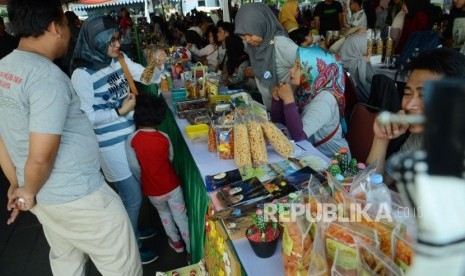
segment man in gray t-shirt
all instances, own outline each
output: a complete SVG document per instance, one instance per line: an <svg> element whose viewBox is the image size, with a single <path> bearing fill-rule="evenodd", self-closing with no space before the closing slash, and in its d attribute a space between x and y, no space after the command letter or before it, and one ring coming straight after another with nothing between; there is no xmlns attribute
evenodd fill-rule
<svg viewBox="0 0 465 276"><path fill-rule="evenodd" d="M13 223L20 211L32 211L43 226L44 233L50 246L50 264L54 275L83 275L87 258L90 254L98 270L105 275L142 275L139 252L129 219L118 195L106 185L100 172L98 143L87 116L80 109L80 102L69 79L52 61L66 54L70 36L70 31L59 0L9 0L8 13L13 30L20 38L19 47L0 61L0 117L0 165L10 183L7 208L12 211L8 224Z"/></svg>

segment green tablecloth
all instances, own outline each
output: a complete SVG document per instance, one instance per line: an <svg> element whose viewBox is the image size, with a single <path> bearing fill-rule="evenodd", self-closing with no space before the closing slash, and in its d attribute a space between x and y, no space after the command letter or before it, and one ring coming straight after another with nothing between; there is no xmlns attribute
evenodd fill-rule
<svg viewBox="0 0 465 276"><path fill-rule="evenodd" d="M208 205L208 197L204 182L182 135L173 117L173 115L168 109L166 119L159 129L169 135L174 149L174 166L178 176L181 181L188 213L191 244L191 262L195 263L199 261L203 258L204 254L205 228L205 217Z"/></svg>

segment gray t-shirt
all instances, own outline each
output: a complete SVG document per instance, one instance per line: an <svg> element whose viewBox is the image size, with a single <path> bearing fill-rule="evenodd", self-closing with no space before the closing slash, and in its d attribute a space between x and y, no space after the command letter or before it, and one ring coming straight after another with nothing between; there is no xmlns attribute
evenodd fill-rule
<svg viewBox="0 0 465 276"><path fill-rule="evenodd" d="M24 171L29 149L29 134L32 132L61 135L61 140L54 166L48 179L35 198L38 202L44 204L55 204L64 203L76 200L85 196L100 188L104 181L103 177L99 171L100 167L98 156L99 150L96 138L88 119L84 112L80 110L80 101L73 89L69 78L54 64L48 58L33 53L16 50L0 61L0 117L0 134L7 148L9 154L15 166L18 180L20 186L24 186Z"/></svg>
<svg viewBox="0 0 465 276"><path fill-rule="evenodd" d="M336 133L331 138L331 139L317 147L317 149L329 158L332 158L335 152L338 152L340 148L349 148L346 140L342 136L342 128L340 124L340 118L338 105L335 97L328 91L321 91L304 109L302 115L303 130L307 136L309 142L313 144L322 140L329 136L337 128Z"/></svg>

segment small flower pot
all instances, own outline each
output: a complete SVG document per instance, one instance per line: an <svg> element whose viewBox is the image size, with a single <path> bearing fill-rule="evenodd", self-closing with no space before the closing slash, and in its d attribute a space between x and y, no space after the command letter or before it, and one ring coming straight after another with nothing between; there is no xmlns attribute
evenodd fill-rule
<svg viewBox="0 0 465 276"><path fill-rule="evenodd" d="M270 226L268 227L266 235L267 239L264 243L261 239L257 240L256 235L260 236L258 229L255 225L251 225L246 231L246 236L254 252L258 257L263 258L267 258L271 257L274 253L276 249L278 242L280 234L279 227L276 231ZM274 237L273 235L274 232Z"/></svg>

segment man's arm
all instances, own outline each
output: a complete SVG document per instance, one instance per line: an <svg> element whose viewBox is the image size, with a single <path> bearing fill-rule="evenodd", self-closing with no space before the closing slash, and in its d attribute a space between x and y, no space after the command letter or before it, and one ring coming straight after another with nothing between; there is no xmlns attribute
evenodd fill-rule
<svg viewBox="0 0 465 276"><path fill-rule="evenodd" d="M21 198L25 201L19 206L20 210L25 211L29 210L36 204L35 197L49 177L53 168L56 158L62 135L37 133L38 132L30 132L30 139L29 152L25 167L25 172L24 186L15 190L12 196L13 200Z"/></svg>
<svg viewBox="0 0 465 276"><path fill-rule="evenodd" d="M7 193L7 199L8 197L7 206L7 210L11 212L10 217L7 221L8 225L15 221L19 214L19 210L15 203L12 195L18 187L18 183L16 175L16 168L11 159L8 153L5 145L3 141L0 136L0 166L9 182L10 182L10 186Z"/></svg>
<svg viewBox="0 0 465 276"><path fill-rule="evenodd" d="M0 135L0 166L9 182L10 182L10 185L18 185L17 179L16 176L16 168L13 163L8 153L5 145Z"/></svg>

